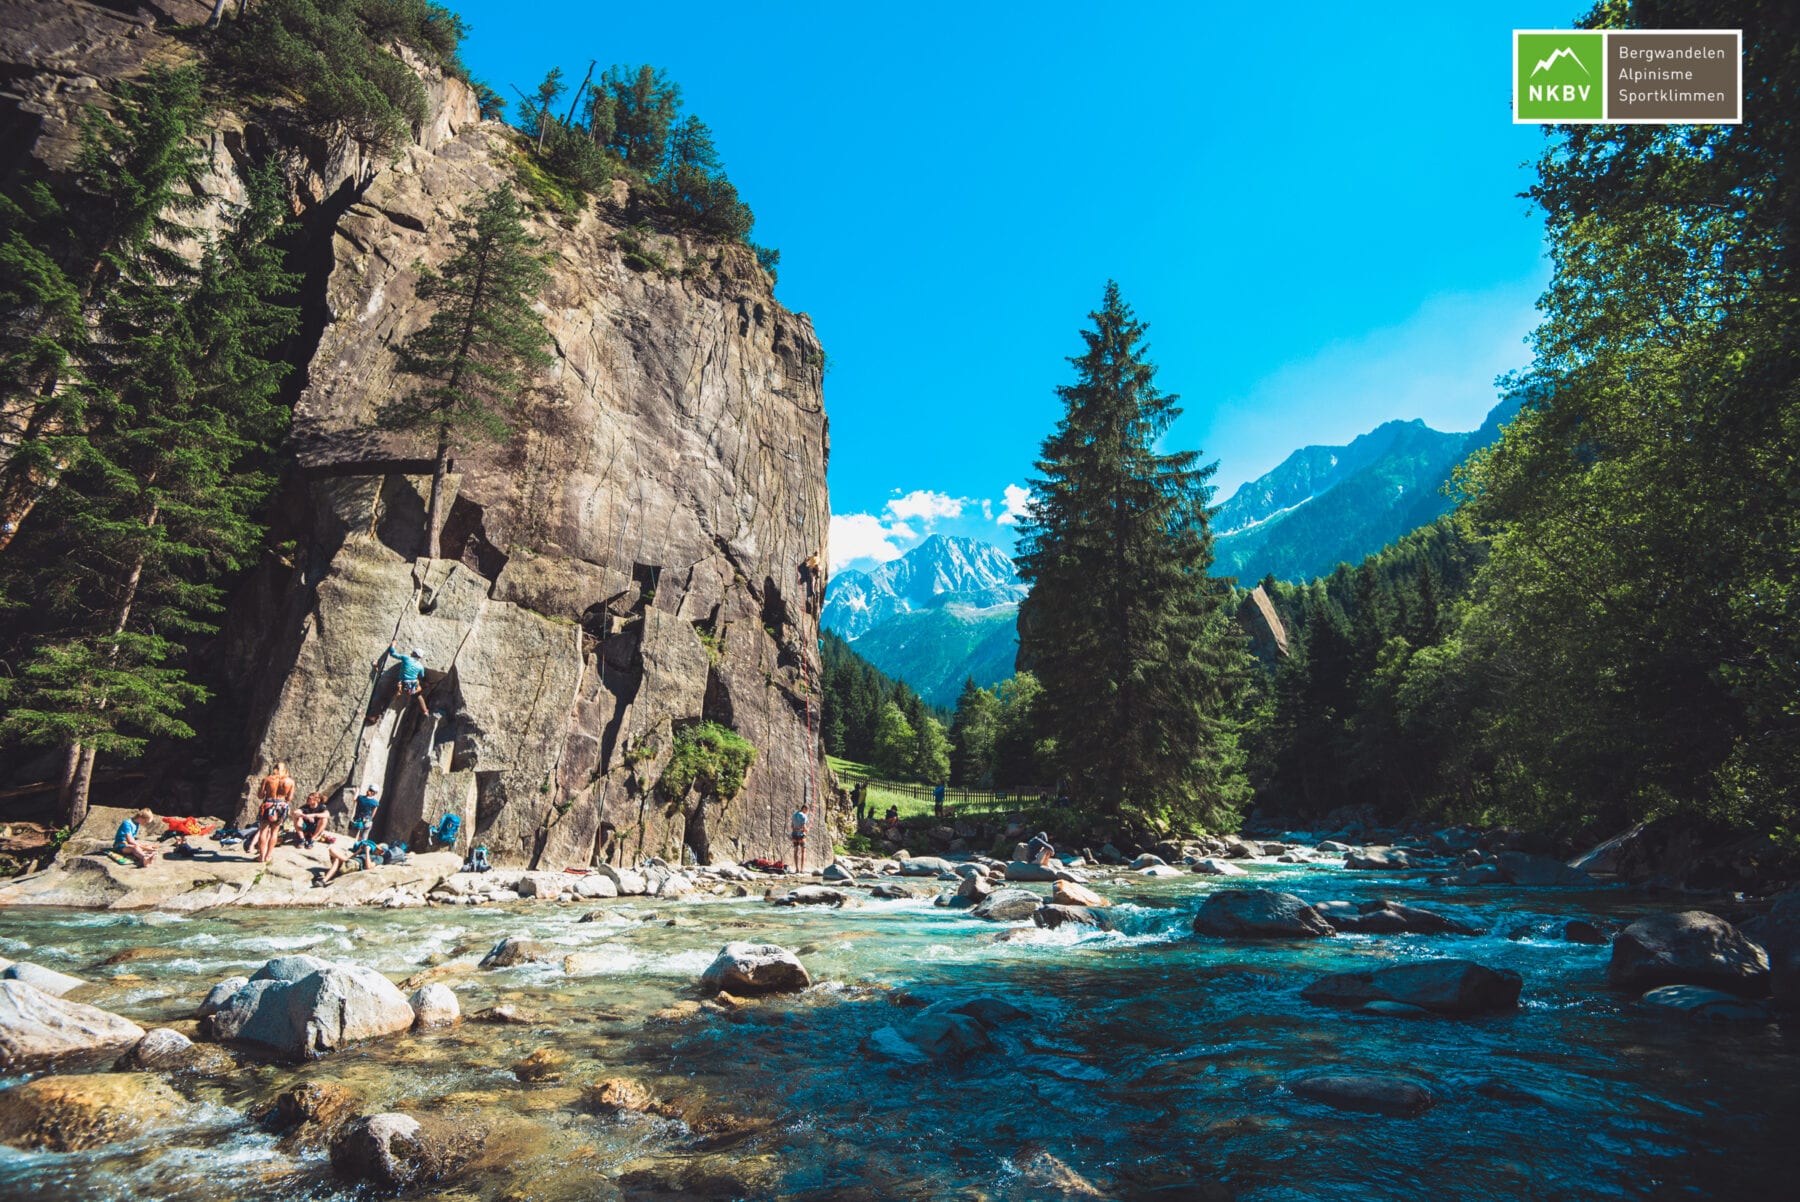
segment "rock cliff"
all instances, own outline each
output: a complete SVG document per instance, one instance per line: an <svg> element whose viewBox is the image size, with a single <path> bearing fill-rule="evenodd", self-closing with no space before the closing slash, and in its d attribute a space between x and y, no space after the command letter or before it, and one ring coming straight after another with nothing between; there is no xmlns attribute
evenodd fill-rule
<svg viewBox="0 0 1800 1202"><path fill-rule="evenodd" d="M500 863L553 869L693 849L702 857L787 856L788 814L811 804L815 863L830 837L818 792L835 792L821 758L816 693L819 588L802 566L826 560L828 452L819 345L807 318L784 309L748 249L639 227L668 269L634 270L620 246L622 191L573 217L545 212L532 221L554 273L540 305L556 360L520 401L512 439L463 448L453 466L442 559L417 559L431 448L372 428L376 407L396 390L395 345L431 316L414 292L420 269L447 258L448 226L480 191L513 179L517 150L506 126L480 120L472 91L454 79L427 77L433 117L389 160L289 136L227 113L215 134L216 192L231 200L248 159L274 154L288 164L304 241L306 335L298 360L288 471L269 541L281 550L238 584L217 643L213 685L242 726L211 754L236 766L214 774L208 808L248 819L252 785L276 759L286 760L303 792L324 791L342 805L368 784L384 796L377 833L423 846L425 828L453 812ZM75 106L103 98L99 81L188 53L162 27L204 17L204 6L169 2L134 16L77 0L13 0L3 5L4 151L66 166ZM758 750L745 786L736 798L667 797L658 785L682 730L706 719L734 728ZM389 644L425 651L428 714L396 704Z"/></svg>

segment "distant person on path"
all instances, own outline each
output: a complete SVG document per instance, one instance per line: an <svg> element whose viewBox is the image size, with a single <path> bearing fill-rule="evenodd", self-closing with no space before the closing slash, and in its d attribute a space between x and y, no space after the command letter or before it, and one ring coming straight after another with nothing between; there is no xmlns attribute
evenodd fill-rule
<svg viewBox="0 0 1800 1202"><path fill-rule="evenodd" d="M308 795L298 812L295 825L296 834L303 848L312 848L316 839L324 832L330 818L324 793L314 792Z"/></svg>
<svg viewBox="0 0 1800 1202"><path fill-rule="evenodd" d="M154 820L154 814L146 807L120 823L115 834L114 852L131 858L141 867L147 867L157 856L157 849L142 838L143 825Z"/></svg>
<svg viewBox="0 0 1800 1202"><path fill-rule="evenodd" d="M944 812L946 789L945 785L940 784L935 787L934 794L934 806L936 818L941 821L944 816Z"/></svg>
<svg viewBox="0 0 1800 1202"><path fill-rule="evenodd" d="M1054 854L1054 849L1045 832L1041 831L1025 844L1025 861L1042 866L1048 866Z"/></svg>
<svg viewBox="0 0 1800 1202"><path fill-rule="evenodd" d="M414 698L422 715L430 716L422 692L426 669L424 661L425 650L416 647L406 654L402 654L390 645L385 654L398 659L399 673L395 696L403 700L409 696ZM373 711L366 716L366 724L374 724L378 718L378 711Z"/></svg>
<svg viewBox="0 0 1800 1202"><path fill-rule="evenodd" d="M259 785L258 796L257 828L252 845L252 851L259 862L268 864L287 818L295 791L295 785L283 761L277 761Z"/></svg>
<svg viewBox="0 0 1800 1202"><path fill-rule="evenodd" d="M380 803L376 786L370 784L356 800L350 830L358 839L362 839L372 832L373 819L379 808Z"/></svg>
<svg viewBox="0 0 1800 1202"><path fill-rule="evenodd" d="M810 819L804 809L795 809L791 821L791 838L794 860L795 871L805 871L805 860L806 840Z"/></svg>

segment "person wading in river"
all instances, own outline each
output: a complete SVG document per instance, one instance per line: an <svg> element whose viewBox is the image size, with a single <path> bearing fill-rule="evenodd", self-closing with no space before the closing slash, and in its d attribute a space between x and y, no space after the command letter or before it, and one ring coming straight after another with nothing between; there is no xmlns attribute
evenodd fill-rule
<svg viewBox="0 0 1800 1202"><path fill-rule="evenodd" d="M283 761L277 761L268 775L263 778L258 791L259 802L257 818L258 825L251 848L259 862L269 863L290 809L296 786Z"/></svg>

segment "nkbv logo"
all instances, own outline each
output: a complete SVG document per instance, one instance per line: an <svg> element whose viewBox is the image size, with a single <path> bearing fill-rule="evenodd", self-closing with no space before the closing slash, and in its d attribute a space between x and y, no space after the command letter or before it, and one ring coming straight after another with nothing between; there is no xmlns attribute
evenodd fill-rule
<svg viewBox="0 0 1800 1202"><path fill-rule="evenodd" d="M1604 57L1603 34L1596 32L1565 32L1543 33L1518 32L1514 39L1515 113L1518 120L1567 122L1598 121L1604 116Z"/></svg>

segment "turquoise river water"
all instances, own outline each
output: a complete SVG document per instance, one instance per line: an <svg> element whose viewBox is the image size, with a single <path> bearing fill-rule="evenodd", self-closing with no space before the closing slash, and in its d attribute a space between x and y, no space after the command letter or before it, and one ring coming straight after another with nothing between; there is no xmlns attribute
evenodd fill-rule
<svg viewBox="0 0 1800 1202"><path fill-rule="evenodd" d="M1788 1141L1800 1130L1800 1026L1707 1026L1650 1015L1603 985L1608 949L1564 943L1555 934L1568 917L1627 917L1672 904L1617 890L1443 890L1396 878L1323 867L1257 865L1252 883L1289 889L1310 900L1392 897L1471 918L1491 932L1477 938L1344 936L1302 944L1229 944L1191 934L1192 913L1218 877L1105 883L1119 931L1103 933L998 925L930 905L928 880L915 901L870 901L842 910L773 907L757 899L605 903L599 920L579 922L594 906L198 913L0 911L0 953L73 973L97 984L80 997L149 1026L187 1018L211 984L292 950L364 964L399 980L438 964L468 1013L504 1001L537 1013L530 1026L477 1023L363 1045L303 1066L255 1065L222 1080L184 1084L190 1108L143 1138L77 1154L0 1150L0 1197L38 1200L348 1199L321 1149L288 1149L248 1118L297 1081L338 1081L363 1093L365 1107L444 1114L490 1131L480 1165L437 1195L485 1202L627 1198L1024 1199L1048 1197L1305 1199L1794 1198ZM1518 1012L1465 1020L1357 1016L1306 1004L1299 989L1324 971L1442 956L1461 956L1524 974ZM869 1049L869 1035L932 1002L986 994L1009 1000L1030 1015L995 1031L997 1051L960 1065L898 1065ZM698 998L698 976L727 939L776 942L799 952L818 984L811 991L731 1010L668 1011ZM1439 1103L1412 1119L1341 1112L1294 1096L1283 1082L1326 1069L1396 1073L1426 1084ZM614 1075L638 1079L688 1119L597 1115L582 1103L583 1086ZM583 958L488 972L472 966L497 938L520 931ZM558 1081L521 1082L511 1066L545 1046L569 1057Z"/></svg>

